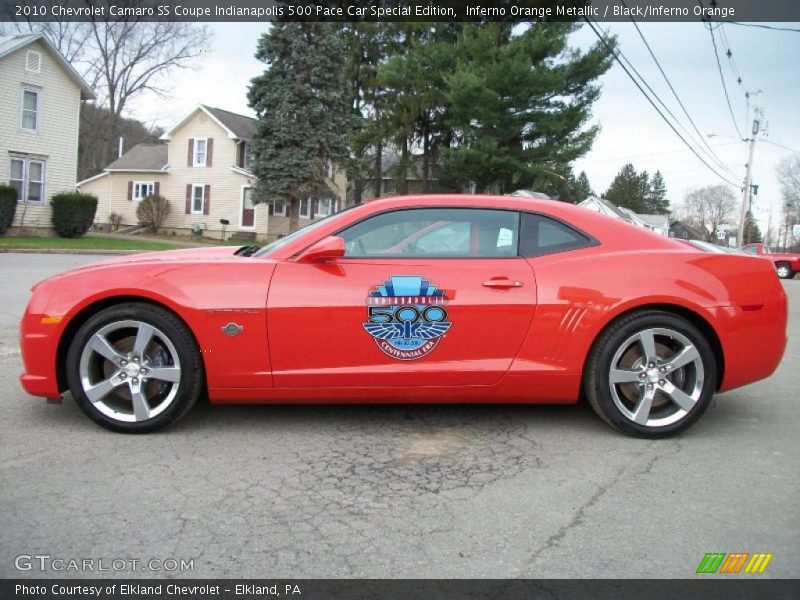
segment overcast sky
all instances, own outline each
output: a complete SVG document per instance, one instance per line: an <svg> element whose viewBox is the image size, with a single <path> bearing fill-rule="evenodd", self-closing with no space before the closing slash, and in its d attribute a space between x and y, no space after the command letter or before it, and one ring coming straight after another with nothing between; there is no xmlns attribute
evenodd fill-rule
<svg viewBox="0 0 800 600"><path fill-rule="evenodd" d="M698 160L664 122L616 63L601 80L602 93L594 108L593 121L602 127L590 154L576 162L576 171L585 170L596 193L602 194L625 162L632 162L637 170L662 171L673 207L681 202L689 189L723 182ZM800 151L800 34L725 24L724 31L744 86L737 84L723 46L721 31L716 32L722 67L735 116L744 136L751 125L745 129L745 90L761 92L768 128L768 140ZM735 182L744 180L746 144L736 141L736 131L726 104L709 30L701 23L652 23L639 26L686 108L703 134L719 134L707 140L723 163L737 175L725 174ZM263 23L222 23L210 25L213 33L207 53L194 70L179 71L171 78L172 97L161 99L141 97L133 106L133 116L151 124L170 125L198 102L250 115L245 95L250 79L262 71L264 65L253 58L257 40L266 27ZM689 131L694 132L666 84L633 25L626 23L601 24L617 36L623 53ZM781 202L775 171L776 163L790 151L760 141L756 146L753 180L759 187L753 210L765 230L770 206L773 206L773 228L779 219ZM595 42L594 33L585 25L572 36L572 44L582 49Z"/></svg>

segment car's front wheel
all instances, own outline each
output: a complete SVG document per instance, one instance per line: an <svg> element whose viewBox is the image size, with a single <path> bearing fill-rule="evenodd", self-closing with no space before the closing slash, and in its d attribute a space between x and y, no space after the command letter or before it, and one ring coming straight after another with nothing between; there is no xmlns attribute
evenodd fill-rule
<svg viewBox="0 0 800 600"><path fill-rule="evenodd" d="M92 419L106 428L121 432L152 432L173 422L185 414L195 402L200 392L203 380L202 366L194 338L180 319L162 308L142 303L127 303L102 310L88 320L79 328L69 348L66 360L67 381L73 396L82 410Z"/></svg>
<svg viewBox="0 0 800 600"><path fill-rule="evenodd" d="M711 347L702 332L690 322L676 315L660 311L641 311L624 317L610 326L598 339L590 355L584 380L586 394L594 411L610 425L627 434L653 438L667 436L685 430L705 412L714 393L716 381L716 362Z"/></svg>
<svg viewBox="0 0 800 600"><path fill-rule="evenodd" d="M791 279L794 275L790 265L785 263L781 263L776 265L776 269L778 276L782 279Z"/></svg>

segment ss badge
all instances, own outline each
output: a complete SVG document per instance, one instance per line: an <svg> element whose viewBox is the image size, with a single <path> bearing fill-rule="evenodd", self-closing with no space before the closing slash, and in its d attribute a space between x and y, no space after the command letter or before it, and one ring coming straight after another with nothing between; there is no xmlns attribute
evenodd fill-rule
<svg viewBox="0 0 800 600"><path fill-rule="evenodd" d="M221 328L222 332L232 337L237 335L241 333L244 329L244 327L234 322L230 322Z"/></svg>

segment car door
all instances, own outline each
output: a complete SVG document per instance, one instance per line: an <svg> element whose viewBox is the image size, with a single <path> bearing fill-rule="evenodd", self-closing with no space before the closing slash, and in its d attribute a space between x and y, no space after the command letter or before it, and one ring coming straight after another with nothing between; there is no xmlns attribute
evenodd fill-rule
<svg viewBox="0 0 800 600"><path fill-rule="evenodd" d="M530 326L536 302L536 287L531 267L518 253L520 215L517 211L477 208L418 208L389 210L369 217L336 234L345 239L346 257L331 263L306 264L290 260L277 265L268 296L268 332L275 387L368 387L486 385L497 382L508 369Z"/></svg>

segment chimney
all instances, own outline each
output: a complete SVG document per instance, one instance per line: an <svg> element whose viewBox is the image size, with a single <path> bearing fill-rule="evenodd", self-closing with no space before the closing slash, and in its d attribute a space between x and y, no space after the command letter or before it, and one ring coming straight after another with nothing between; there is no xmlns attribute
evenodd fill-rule
<svg viewBox="0 0 800 600"><path fill-rule="evenodd" d="M124 138L120 135L118 146L118 158L122 156L123 152L124 142Z"/></svg>

